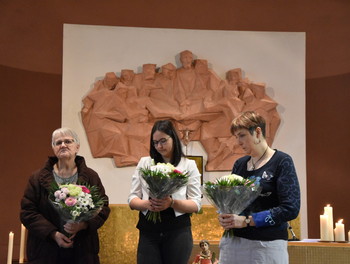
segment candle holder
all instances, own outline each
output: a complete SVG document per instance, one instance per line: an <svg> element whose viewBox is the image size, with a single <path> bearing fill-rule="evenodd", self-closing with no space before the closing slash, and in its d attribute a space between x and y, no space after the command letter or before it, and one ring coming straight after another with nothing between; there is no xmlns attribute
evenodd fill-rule
<svg viewBox="0 0 350 264"><path fill-rule="evenodd" d="M290 239L287 240L289 241L300 241L296 236L291 225L290 224L289 222L288 224L288 228L292 236L292 238Z"/></svg>

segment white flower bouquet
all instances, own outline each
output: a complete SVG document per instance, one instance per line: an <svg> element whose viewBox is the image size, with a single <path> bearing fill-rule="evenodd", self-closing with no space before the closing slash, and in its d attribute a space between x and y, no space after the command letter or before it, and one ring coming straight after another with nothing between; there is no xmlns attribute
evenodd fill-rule
<svg viewBox="0 0 350 264"><path fill-rule="evenodd" d="M144 168L140 168L140 172L142 177L147 184L146 188L149 190L149 196L152 198L162 199L171 194L175 192L187 184L189 176L187 172L182 172L176 169L172 164L168 163L158 163L155 165L153 159L151 166ZM160 212L154 212L148 211L146 216L147 220L152 221L155 223L158 221L161 222Z"/></svg>
<svg viewBox="0 0 350 264"><path fill-rule="evenodd" d="M214 182L206 182L204 185L204 193L211 204L217 208L218 213L231 214L240 214L258 197L261 192L261 187L255 185L253 181L244 178L238 175L232 174L223 176L219 179ZM225 230L224 235L225 236L233 237L233 229L229 230Z"/></svg>

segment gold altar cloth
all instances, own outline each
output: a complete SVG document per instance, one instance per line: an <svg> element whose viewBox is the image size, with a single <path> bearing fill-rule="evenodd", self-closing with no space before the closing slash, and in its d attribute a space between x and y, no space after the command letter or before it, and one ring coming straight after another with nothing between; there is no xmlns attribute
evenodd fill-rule
<svg viewBox="0 0 350 264"><path fill-rule="evenodd" d="M138 219L138 211L132 210L125 204L110 204L111 213L105 224L99 229L100 245L100 256L101 264L129 264L136 263L136 252L139 234L136 226ZM213 206L207 205L202 205L203 213L199 214L193 214L191 218L194 243L193 251L197 253L199 250L198 244L199 240L204 239L211 241L217 245L224 231L218 223L216 210ZM293 230L299 238L300 236L300 225L299 218L292 221Z"/></svg>

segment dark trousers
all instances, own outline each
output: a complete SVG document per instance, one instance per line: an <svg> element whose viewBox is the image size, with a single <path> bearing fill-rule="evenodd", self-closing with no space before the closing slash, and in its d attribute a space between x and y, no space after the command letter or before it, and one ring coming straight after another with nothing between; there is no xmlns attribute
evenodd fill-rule
<svg viewBox="0 0 350 264"><path fill-rule="evenodd" d="M192 236L191 227L186 227L184 228L178 229L162 233L154 233L144 232L140 231L140 235L137 253L137 264L187 264L192 252L193 244L193 240Z"/></svg>

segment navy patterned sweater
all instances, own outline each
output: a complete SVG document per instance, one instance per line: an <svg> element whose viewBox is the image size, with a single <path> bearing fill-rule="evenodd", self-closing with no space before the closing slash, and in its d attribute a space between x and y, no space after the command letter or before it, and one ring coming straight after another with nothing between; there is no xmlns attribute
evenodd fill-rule
<svg viewBox="0 0 350 264"><path fill-rule="evenodd" d="M234 236L255 240L269 241L279 239L288 240L287 221L293 220L298 216L300 208L300 188L293 161L289 155L277 150L268 162L260 168L252 171L247 171L247 166L250 156L245 156L237 160L234 165L232 172L245 178L255 179L255 183L263 187L260 195L241 215L252 215L256 226L238 229L234 229Z"/></svg>

